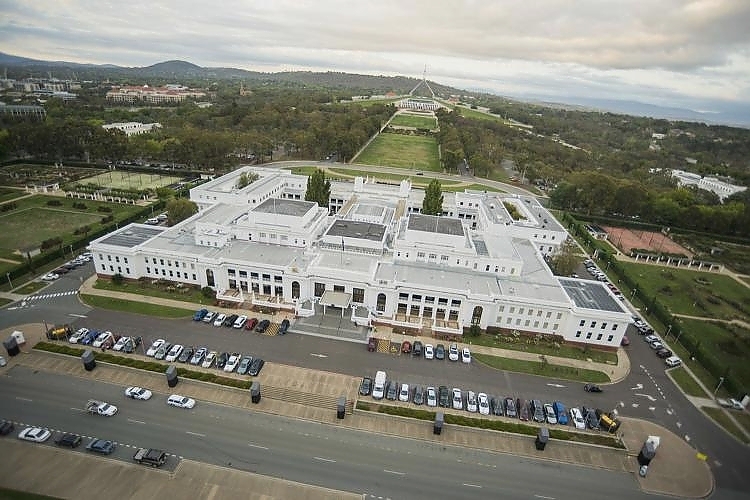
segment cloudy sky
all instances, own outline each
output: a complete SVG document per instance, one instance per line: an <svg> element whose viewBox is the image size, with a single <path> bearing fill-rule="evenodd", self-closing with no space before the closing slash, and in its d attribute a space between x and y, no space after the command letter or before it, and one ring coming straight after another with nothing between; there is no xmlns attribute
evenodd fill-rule
<svg viewBox="0 0 750 500"><path fill-rule="evenodd" d="M750 0L415 0L409 1L373 0L179 0L61 0L49 1L3 0L0 4L0 50L11 54L42 59L141 66L171 59L186 60L202 66L228 66L265 71L294 70L331 70L374 74L420 76L426 64L428 79L461 88L484 89L511 96L586 97L632 100L704 111L714 105L750 105Z"/></svg>

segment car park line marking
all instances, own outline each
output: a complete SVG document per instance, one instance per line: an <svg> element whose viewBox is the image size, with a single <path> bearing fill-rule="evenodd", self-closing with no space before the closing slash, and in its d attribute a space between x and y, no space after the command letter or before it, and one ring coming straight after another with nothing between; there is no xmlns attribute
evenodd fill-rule
<svg viewBox="0 0 750 500"><path fill-rule="evenodd" d="M265 450L267 450L270 448L263 446L250 443L247 445L254 448Z"/></svg>
<svg viewBox="0 0 750 500"><path fill-rule="evenodd" d="M384 469L383 472L396 475L400 475L402 476L406 474L404 472L388 470L389 469Z"/></svg>
<svg viewBox="0 0 750 500"><path fill-rule="evenodd" d="M32 402L33 400L28 398L20 397L19 398L18 396L14 399L28 402Z"/></svg>
<svg viewBox="0 0 750 500"><path fill-rule="evenodd" d="M537 498L545 500L555 500L555 497L540 495L535 494L534 497Z"/></svg>
<svg viewBox="0 0 750 500"><path fill-rule="evenodd" d="M201 437L206 437L206 435L204 434L194 432L190 431L186 431L186 433L194 436Z"/></svg>
<svg viewBox="0 0 750 500"><path fill-rule="evenodd" d="M328 356L324 354L312 353L309 354L312 356L314 356L320 358L327 358Z"/></svg>
<svg viewBox="0 0 750 500"><path fill-rule="evenodd" d="M137 420L128 418L127 421L133 423L141 424L145 424L147 423L139 420Z"/></svg>
<svg viewBox="0 0 750 500"><path fill-rule="evenodd" d="M69 316L73 317L82 318L87 318L87 315L78 314L70 313L69 312Z"/></svg>
<svg viewBox="0 0 750 500"><path fill-rule="evenodd" d="M325 458L316 456L312 457L316 460L323 461L323 462L334 463L336 462L336 460Z"/></svg>
<svg viewBox="0 0 750 500"><path fill-rule="evenodd" d="M463 486L477 488L483 488L481 487L483 486L474 484L468 483L463 483Z"/></svg>

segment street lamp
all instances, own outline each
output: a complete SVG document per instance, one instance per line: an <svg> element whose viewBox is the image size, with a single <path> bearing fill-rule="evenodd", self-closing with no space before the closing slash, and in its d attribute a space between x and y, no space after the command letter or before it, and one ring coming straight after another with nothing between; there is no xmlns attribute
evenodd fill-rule
<svg viewBox="0 0 750 500"><path fill-rule="evenodd" d="M665 334L665 338L667 338L668 337L670 333L672 328L672 324L669 324L667 330Z"/></svg>
<svg viewBox="0 0 750 500"><path fill-rule="evenodd" d="M631 293L631 301L637 293L637 289L633 289Z"/></svg>
<svg viewBox="0 0 750 500"><path fill-rule="evenodd" d="M724 377L720 377L719 380L719 382L716 387L714 391L714 396L715 396L725 380Z"/></svg>
<svg viewBox="0 0 750 500"><path fill-rule="evenodd" d="M10 273L8 272L6 272L6 276L8 280L10 287L11 291L13 289L13 285L10 277Z"/></svg>

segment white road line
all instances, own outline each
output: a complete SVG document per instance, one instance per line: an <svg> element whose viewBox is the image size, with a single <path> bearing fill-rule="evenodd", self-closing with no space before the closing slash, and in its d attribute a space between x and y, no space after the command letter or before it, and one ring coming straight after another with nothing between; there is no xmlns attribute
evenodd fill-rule
<svg viewBox="0 0 750 500"><path fill-rule="evenodd" d="M314 459L317 460L325 462L334 463L336 462L336 460L315 456Z"/></svg>
<svg viewBox="0 0 750 500"><path fill-rule="evenodd" d="M468 483L463 483L463 486L477 488L483 488L481 487L483 486L474 484Z"/></svg>
<svg viewBox="0 0 750 500"><path fill-rule="evenodd" d="M406 474L403 472L384 469L383 472L391 474L400 475L402 476Z"/></svg>
<svg viewBox="0 0 750 500"><path fill-rule="evenodd" d="M82 413L86 411L85 409L71 407L70 409L76 411L80 412Z"/></svg>
<svg viewBox="0 0 750 500"><path fill-rule="evenodd" d="M74 317L83 318L87 318L87 316L85 315L69 313L69 316Z"/></svg>
<svg viewBox="0 0 750 500"><path fill-rule="evenodd" d="M18 396L14 399L28 402L32 402L33 400L28 398L20 397L19 398Z"/></svg>
<svg viewBox="0 0 750 500"><path fill-rule="evenodd" d="M133 423L142 424L146 424L146 422L138 420L128 418L127 421Z"/></svg>
<svg viewBox="0 0 750 500"><path fill-rule="evenodd" d="M205 434L197 433L190 431L186 431L186 433L191 435L200 437L204 437L206 436Z"/></svg>
<svg viewBox="0 0 750 500"><path fill-rule="evenodd" d="M540 495L536 495L535 493L534 497L537 498L545 500L555 500L555 497L546 496Z"/></svg>
<svg viewBox="0 0 750 500"><path fill-rule="evenodd" d="M268 450L268 447L263 446L250 443L249 442L248 446L251 447L264 450Z"/></svg>

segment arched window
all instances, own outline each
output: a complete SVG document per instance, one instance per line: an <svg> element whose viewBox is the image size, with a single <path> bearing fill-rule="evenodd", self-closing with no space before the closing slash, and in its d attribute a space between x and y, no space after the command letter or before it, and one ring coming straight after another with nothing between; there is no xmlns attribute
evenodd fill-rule
<svg viewBox="0 0 750 500"><path fill-rule="evenodd" d="M300 297L300 283L297 281L293 281L292 284L292 298L295 299L299 299Z"/></svg>
<svg viewBox="0 0 750 500"><path fill-rule="evenodd" d="M207 268L206 273L207 286L211 287L215 286L215 282L214 275L213 271Z"/></svg>
<svg viewBox="0 0 750 500"><path fill-rule="evenodd" d="M376 310L380 312L385 312L386 306L386 296L384 293L380 293L377 297Z"/></svg>

